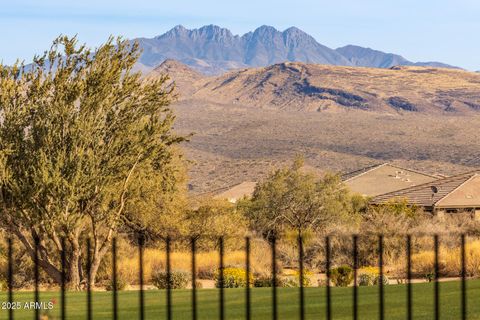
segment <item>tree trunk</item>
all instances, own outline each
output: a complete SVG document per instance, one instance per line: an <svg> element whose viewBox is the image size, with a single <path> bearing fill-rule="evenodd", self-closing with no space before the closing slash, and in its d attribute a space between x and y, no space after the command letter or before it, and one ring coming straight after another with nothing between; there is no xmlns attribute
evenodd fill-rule
<svg viewBox="0 0 480 320"><path fill-rule="evenodd" d="M42 259L40 254L38 251L38 263L39 267L43 269L47 274L50 277L56 282L60 284L62 276L61 275L61 271L48 261L44 259ZM14 230L14 232L22 243L30 256L33 263L35 260L35 248L29 241L25 235L19 230Z"/></svg>
<svg viewBox="0 0 480 320"><path fill-rule="evenodd" d="M74 237L70 238L71 245L71 249L70 260L66 263L68 263L68 276L67 281L68 279L67 287L73 290L80 290L81 277L79 263L80 265L80 258L81 254L78 239Z"/></svg>
<svg viewBox="0 0 480 320"><path fill-rule="evenodd" d="M100 264L104 257L110 247L106 244L102 249L98 250L97 251L97 247L96 247L94 252L90 271L91 277L90 285L92 288L95 284L96 275L98 271ZM107 242L110 243L110 242L111 241Z"/></svg>

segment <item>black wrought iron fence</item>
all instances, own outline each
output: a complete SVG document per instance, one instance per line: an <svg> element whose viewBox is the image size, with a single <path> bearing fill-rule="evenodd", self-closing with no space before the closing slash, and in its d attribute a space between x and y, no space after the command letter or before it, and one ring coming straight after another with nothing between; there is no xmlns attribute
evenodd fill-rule
<svg viewBox="0 0 480 320"><path fill-rule="evenodd" d="M335 318L332 309L332 240L337 235L331 235L324 238L324 261L326 281L326 285L315 290L325 290L325 311L324 318L328 320ZM388 319L389 311L385 308L384 255L384 243L385 235L375 235L378 246L375 250L378 263L378 319ZM403 237L405 244L406 305L405 312L405 318L410 320L414 317L413 310L414 305L412 283L413 278L412 267L412 235L408 234ZM460 294L458 298L461 319L467 319L467 301L466 234L455 234L459 241L460 281L461 285ZM433 319L440 319L440 299L441 295L440 286L440 234L414 236L432 237L434 258L433 287ZM359 319L359 285L358 281L359 259L359 240L363 235L351 235L351 264L353 268L352 301L352 319ZM273 237L269 239L271 258L271 316L273 320L285 318L279 313L278 289L277 250L277 239ZM219 258L218 265L218 314L220 320L226 319L225 287L224 283L225 257L225 246L224 237L219 237L217 246ZM298 299L298 318L304 320L306 316L305 309L306 302L304 281L305 273L305 266L304 239L298 237ZM165 244L165 270L167 275L166 288L166 311L163 319L173 320L172 281L172 239L166 237ZM245 319L252 320L252 285L249 280L252 275L251 258L251 238L246 236L244 245L245 255L245 275L246 279L245 294ZM139 319L146 319L145 305L144 252L145 243L143 237L138 238L138 281L139 285L138 296L138 303ZM191 258L191 319L198 320L197 275L197 239L193 238L189 242ZM112 263L112 289L111 293L112 301L111 319L118 319L119 315L118 290L118 272L117 241L113 238L111 247ZM64 249L61 254L60 315L60 319L68 319L68 312L66 294L67 289L66 268L66 253ZM7 255L8 259L7 272L8 303L14 304L14 277L15 267L13 261L13 238L7 238ZM86 319L93 319L93 312L91 278L91 256L87 253L86 257L87 265L86 298ZM34 265L34 296L35 302L40 302L40 280L39 243L36 239L35 244ZM8 319L14 319L16 310L7 307ZM35 308L35 319L40 319L40 310ZM91 249L91 244L88 240L86 245L89 254ZM66 249L64 238L61 246Z"/></svg>

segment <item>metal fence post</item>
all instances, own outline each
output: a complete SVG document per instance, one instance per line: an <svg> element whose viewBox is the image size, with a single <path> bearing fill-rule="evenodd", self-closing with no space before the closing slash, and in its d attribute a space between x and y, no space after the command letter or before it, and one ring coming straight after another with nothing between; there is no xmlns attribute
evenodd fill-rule
<svg viewBox="0 0 480 320"><path fill-rule="evenodd" d="M220 293L219 297L220 301L219 302L219 306L220 320L224 320L225 318L225 306L224 289L225 285L224 280L224 238L220 236L219 241L219 283L220 289L219 293Z"/></svg>
<svg viewBox="0 0 480 320"><path fill-rule="evenodd" d="M167 281L166 296L167 310L166 308L167 314L167 320L171 320L172 318L172 291L171 293L172 287L172 281L171 260L171 238L167 235L166 242L166 265Z"/></svg>
<svg viewBox="0 0 480 320"><path fill-rule="evenodd" d="M34 252L34 280L35 278L34 294L35 304L37 305L39 302L39 276L40 278L39 271L39 251L40 241L37 235L34 238L34 247L35 245ZM39 308L35 307L35 319L38 320L40 319L40 312Z"/></svg>
<svg viewBox="0 0 480 320"><path fill-rule="evenodd" d="M467 299L466 274L467 270L466 269L466 239L465 234L462 234L461 237L461 304L462 320L466 320L467 318Z"/></svg>
<svg viewBox="0 0 480 320"><path fill-rule="evenodd" d="M411 234L407 235L406 249L407 255L407 320L412 320L413 318L412 289L412 264L411 257L412 253Z"/></svg>
<svg viewBox="0 0 480 320"><path fill-rule="evenodd" d="M251 300L250 279L251 275L250 262L250 238L246 236L245 243L246 265L246 298L246 320L250 320L251 318Z"/></svg>
<svg viewBox="0 0 480 320"><path fill-rule="evenodd" d="M272 318L273 320L277 320L278 316L277 303L277 272L276 251L276 238L274 235L271 240L271 249L272 259L271 263L272 279Z"/></svg>
<svg viewBox="0 0 480 320"><path fill-rule="evenodd" d="M113 238L112 241L112 286L113 291L112 289L113 316L113 320L117 320L118 316L118 305L117 284L117 245L116 238Z"/></svg>
<svg viewBox="0 0 480 320"><path fill-rule="evenodd" d="M379 288L379 319L382 320L384 319L384 283L383 257L384 252L383 243L383 235L379 235L378 239L379 243L378 251L379 259L379 284L378 282Z"/></svg>
<svg viewBox="0 0 480 320"><path fill-rule="evenodd" d="M87 286L86 284L87 290L87 318L88 320L92 320L93 319L92 308L92 290L91 286L92 280L91 267L92 263L91 258L91 242L90 238L87 238L87 250L86 254L87 266L86 265L87 271Z"/></svg>
<svg viewBox="0 0 480 320"><path fill-rule="evenodd" d="M358 237L357 235L353 235L353 270L354 274L353 293L353 319L356 320L358 319L358 290L357 286L358 286L357 280L358 266Z"/></svg>
<svg viewBox="0 0 480 320"><path fill-rule="evenodd" d="M7 278L8 284L8 296L9 304L12 305L13 301L13 241L11 237L8 237L8 276L7 274L8 280ZM9 320L13 320L14 316L14 309L9 307L8 311L9 315Z"/></svg>
<svg viewBox="0 0 480 320"><path fill-rule="evenodd" d="M332 320L331 301L331 277L330 279L331 273L331 264L330 257L331 253L330 242L330 238L328 235L325 239L326 253L326 281L327 279L326 288L326 316L327 320Z"/></svg>
<svg viewBox="0 0 480 320"><path fill-rule="evenodd" d="M62 249L61 252L61 319L64 320L66 319L66 293L65 295L66 287L66 244L65 239L63 236L61 240L61 245Z"/></svg>
<svg viewBox="0 0 480 320"><path fill-rule="evenodd" d="M299 261L299 289L300 311L300 319L303 320L305 319L305 311L304 290L304 263L303 240L301 235L299 235L298 238Z"/></svg>
<svg viewBox="0 0 480 320"><path fill-rule="evenodd" d="M140 284L139 299L140 310L139 319L143 320L145 316L144 311L144 282L143 261L143 251L144 243L145 239L143 234L142 233L139 237L139 286Z"/></svg>
<svg viewBox="0 0 480 320"><path fill-rule="evenodd" d="M197 303L196 272L196 240L193 236L191 239L191 258L192 258L191 262L192 284L192 320L197 320Z"/></svg>
<svg viewBox="0 0 480 320"><path fill-rule="evenodd" d="M439 271L439 238L437 234L435 234L434 237L434 260L435 258L434 265L435 270L434 287L434 315L436 320L440 319L440 307L439 290L440 292L439 284L439 280L440 276Z"/></svg>

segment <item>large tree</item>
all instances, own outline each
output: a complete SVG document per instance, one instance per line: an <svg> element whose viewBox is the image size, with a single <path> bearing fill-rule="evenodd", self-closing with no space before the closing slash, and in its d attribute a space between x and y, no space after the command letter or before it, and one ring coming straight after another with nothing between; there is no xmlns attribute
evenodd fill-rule
<svg viewBox="0 0 480 320"><path fill-rule="evenodd" d="M272 173L256 186L251 200L244 206L252 224L252 228L266 236L281 234L287 232L294 231L297 235L301 235L308 231L318 232L324 230L330 222L339 222L342 218L355 219L356 215L364 203L355 196L351 194L342 182L339 176L334 174L327 174L320 178L303 170L303 158L297 158L291 166L278 169Z"/></svg>
<svg viewBox="0 0 480 320"><path fill-rule="evenodd" d="M92 239L92 274L95 275L102 259L109 249L111 241L124 221L168 207L163 202L171 201L170 195L178 190L177 171L174 159L179 156L174 146L184 139L171 132L174 118L169 105L173 97L172 88L166 86L166 76L144 82L139 74L131 71L139 55L138 45L121 39L109 39L105 44L94 50L78 44L76 39L62 36L55 40L49 51L34 58L34 63L26 66L20 63L10 66L0 65L0 220L5 228L18 237L29 254L34 257L36 241L39 245L39 264L46 273L58 283L62 277L58 260L63 249L67 258L67 278L72 288L79 288L85 276L82 265L85 258L82 248L87 237ZM67 243L62 249L62 237Z"/></svg>

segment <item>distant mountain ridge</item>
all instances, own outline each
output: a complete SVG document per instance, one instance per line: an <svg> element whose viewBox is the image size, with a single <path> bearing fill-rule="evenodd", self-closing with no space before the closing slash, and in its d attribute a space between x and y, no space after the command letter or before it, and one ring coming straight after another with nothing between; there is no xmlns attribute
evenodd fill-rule
<svg viewBox="0 0 480 320"><path fill-rule="evenodd" d="M197 29L188 29L179 25L169 31L154 38L136 38L143 51L136 68L145 72L149 72L166 60L175 59L202 73L210 75L223 73L229 70L242 68L267 66L284 62L298 62L344 66L358 66L382 68L387 68L397 65L411 65L452 68L452 66L437 62L412 62L398 55L386 53L368 48L350 45L334 50L317 42L312 36L295 27L291 27L283 31L279 31L273 27L264 25L241 36L232 34L230 30L213 25L204 26Z"/></svg>
<svg viewBox="0 0 480 320"><path fill-rule="evenodd" d="M348 59L352 66L385 68L390 68L394 66L423 66L428 67L451 68L458 68L447 64L439 62L412 62L399 55L391 53L387 53L369 48L352 45L349 45L334 49Z"/></svg>

